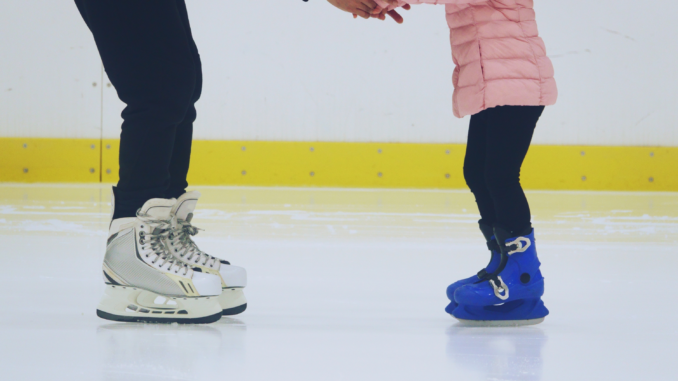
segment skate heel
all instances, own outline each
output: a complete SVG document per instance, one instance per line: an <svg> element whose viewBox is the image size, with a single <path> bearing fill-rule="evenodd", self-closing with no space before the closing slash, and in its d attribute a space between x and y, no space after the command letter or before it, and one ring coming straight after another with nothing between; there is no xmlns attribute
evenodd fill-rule
<svg viewBox="0 0 678 381"><path fill-rule="evenodd" d="M219 303L222 309L222 314L225 316L236 315L241 313L245 311L247 307L247 301L242 288L223 288L221 294L218 298Z"/></svg>
<svg viewBox="0 0 678 381"><path fill-rule="evenodd" d="M103 319L124 322L169 323L192 324L202 324L211 323L219 320L222 314L222 310L219 304L218 297L214 296L204 297L185 297L165 296L135 287L124 286L106 285L106 289L97 309L97 315Z"/></svg>

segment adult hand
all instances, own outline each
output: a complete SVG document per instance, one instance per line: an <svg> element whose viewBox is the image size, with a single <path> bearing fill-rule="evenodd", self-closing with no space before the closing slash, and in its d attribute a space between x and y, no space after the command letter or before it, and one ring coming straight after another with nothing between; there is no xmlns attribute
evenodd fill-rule
<svg viewBox="0 0 678 381"><path fill-rule="evenodd" d="M392 10L382 9L379 14L372 16L378 18L381 20L385 20L387 14L390 17L399 24L402 24L404 21L403 17L394 9ZM409 4L405 4L401 7L406 10L410 10L411 6ZM397 0L393 0L393 1L397 3ZM387 1L389 0L385 0L383 1Z"/></svg>
<svg viewBox="0 0 678 381"><path fill-rule="evenodd" d="M377 3L373 0L328 0L329 3L342 10L348 12L366 19L371 17L373 13L378 7ZM396 0L389 0L394 1Z"/></svg>

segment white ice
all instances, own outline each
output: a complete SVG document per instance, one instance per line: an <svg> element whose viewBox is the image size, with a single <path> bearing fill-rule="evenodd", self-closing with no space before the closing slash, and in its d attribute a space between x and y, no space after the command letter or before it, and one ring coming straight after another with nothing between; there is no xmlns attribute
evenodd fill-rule
<svg viewBox="0 0 678 381"><path fill-rule="evenodd" d="M248 269L247 312L203 326L124 324L98 319L94 312L103 288L101 268L110 209L109 188L96 185L0 185L0 380L390 380L667 380L675 378L678 307L678 193L530 192L538 249L546 282L545 302L551 313L542 325L518 328L465 328L444 312L446 285L476 272L486 264L488 255L476 224L478 217L472 196L465 191L296 189L252 188L205 188L193 223L206 230L195 238L203 249Z"/></svg>

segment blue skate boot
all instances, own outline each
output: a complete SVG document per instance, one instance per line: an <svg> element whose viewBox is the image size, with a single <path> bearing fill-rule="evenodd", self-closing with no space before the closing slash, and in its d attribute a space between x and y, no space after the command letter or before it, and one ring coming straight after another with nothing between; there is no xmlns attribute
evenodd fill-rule
<svg viewBox="0 0 678 381"><path fill-rule="evenodd" d="M534 235L534 230L530 228L528 234L512 237L509 232L501 228L495 227L494 232L500 247L501 257L499 265L492 273L488 273L482 280L462 286L455 291L454 298L458 306L452 313L454 317L469 325L492 326L509 326L528 325L541 323L549 312L544 305L541 298L544 292L544 279L539 269L540 263L537 257Z"/></svg>
<svg viewBox="0 0 678 381"><path fill-rule="evenodd" d="M485 279L489 273L491 273L496 270L500 263L501 257L499 245L494 236L494 232L492 226L485 224L480 220L479 225L480 229L486 240L488 249L491 254L491 259L487 266L475 275L465 279L460 280L447 287L447 296L450 302L445 309L447 313L452 314L452 312L458 305L454 299L454 294L457 289L465 285L473 283Z"/></svg>

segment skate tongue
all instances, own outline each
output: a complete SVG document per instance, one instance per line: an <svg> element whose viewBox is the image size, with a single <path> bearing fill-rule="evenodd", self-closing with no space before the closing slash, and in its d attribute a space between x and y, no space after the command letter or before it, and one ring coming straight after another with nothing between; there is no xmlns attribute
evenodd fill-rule
<svg viewBox="0 0 678 381"><path fill-rule="evenodd" d="M177 199L176 203L172 209L174 215L179 219L185 220L190 222L190 220L197 205L197 201L201 195L199 191L191 191L184 194Z"/></svg>
<svg viewBox="0 0 678 381"><path fill-rule="evenodd" d="M160 219L170 219L170 211L177 201L174 199L151 199L144 204L140 210L141 214L146 214L152 217Z"/></svg>

